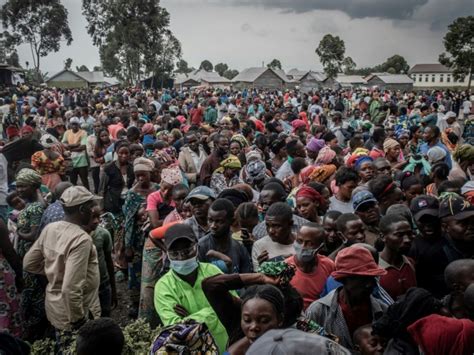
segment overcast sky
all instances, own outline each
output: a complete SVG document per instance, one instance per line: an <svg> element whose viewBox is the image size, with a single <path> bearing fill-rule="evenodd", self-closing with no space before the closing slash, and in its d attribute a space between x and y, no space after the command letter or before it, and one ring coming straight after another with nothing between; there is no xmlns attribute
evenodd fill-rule
<svg viewBox="0 0 474 355"><path fill-rule="evenodd" d="M285 70L293 68L318 70L322 68L315 50L323 36L328 33L340 36L345 42L347 56L351 56L359 67L370 66L381 63L393 54L403 55L411 66L417 63L436 63L439 55L443 50L442 39L447 30L447 25L460 16L474 15L472 0L331 0L162 0L161 4L171 13L171 29L181 42L183 51L183 58L192 66L198 67L202 60L207 59L214 64L223 62L238 70L267 63L274 58L280 59ZM62 69L64 60L71 56L74 68L83 64L90 68L100 64L98 53L85 29L86 21L81 12L81 0L61 0L69 12L69 22L74 40L70 46L63 45L59 51L42 59L42 68L51 75ZM21 65L27 60L32 63L29 47L21 46L19 50Z"/></svg>

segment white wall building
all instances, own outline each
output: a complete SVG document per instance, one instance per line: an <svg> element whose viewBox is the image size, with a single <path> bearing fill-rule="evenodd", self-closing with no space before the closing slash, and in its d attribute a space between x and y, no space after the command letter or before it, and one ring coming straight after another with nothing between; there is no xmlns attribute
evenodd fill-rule
<svg viewBox="0 0 474 355"><path fill-rule="evenodd" d="M445 66L441 64L417 64L409 70L409 75L413 80L414 88L432 88L455 87L467 87L468 83L468 75L461 81L456 81L454 78L451 70Z"/></svg>

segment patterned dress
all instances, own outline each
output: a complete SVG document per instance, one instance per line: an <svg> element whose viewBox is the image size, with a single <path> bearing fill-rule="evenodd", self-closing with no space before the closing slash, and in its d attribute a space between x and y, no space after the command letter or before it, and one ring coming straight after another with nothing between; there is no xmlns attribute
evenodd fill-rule
<svg viewBox="0 0 474 355"><path fill-rule="evenodd" d="M64 159L60 154L55 160L50 159L43 151L38 151L32 155L31 160L31 164L36 171L42 176L42 182L52 191L61 180L61 175L64 175L66 166Z"/></svg>
<svg viewBox="0 0 474 355"><path fill-rule="evenodd" d="M45 296L43 288L40 281L41 276L29 273L25 271L23 272L24 288L21 295L21 312L25 331L29 331L35 333L35 327L40 327L42 323L46 318L44 303ZM44 210L43 205L39 202L29 203L19 214L17 225L19 231L29 232L34 225L39 227ZM18 254L22 260L34 242L19 238L18 245Z"/></svg>
<svg viewBox="0 0 474 355"><path fill-rule="evenodd" d="M15 283L15 273L5 258L0 249L0 332L6 332L16 337L20 337L22 334L22 327L20 307L20 295L17 290Z"/></svg>

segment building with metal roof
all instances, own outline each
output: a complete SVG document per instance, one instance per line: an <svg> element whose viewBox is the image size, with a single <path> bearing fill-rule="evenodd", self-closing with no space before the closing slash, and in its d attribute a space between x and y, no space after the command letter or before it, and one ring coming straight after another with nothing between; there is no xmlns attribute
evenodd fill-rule
<svg viewBox="0 0 474 355"><path fill-rule="evenodd" d="M276 70L271 68L265 67L255 67L253 68L248 68L239 73L232 81L234 86L237 88L248 88L269 89L280 90L284 89L289 85L295 83L287 77L283 70Z"/></svg>

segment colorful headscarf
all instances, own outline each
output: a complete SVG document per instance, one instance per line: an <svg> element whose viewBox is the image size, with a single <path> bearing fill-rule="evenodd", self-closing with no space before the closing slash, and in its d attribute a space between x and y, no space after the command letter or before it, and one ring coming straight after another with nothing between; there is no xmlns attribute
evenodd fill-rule
<svg viewBox="0 0 474 355"><path fill-rule="evenodd" d="M40 139L40 144L45 148L50 148L59 143L59 142L57 139L57 138L50 134L43 134Z"/></svg>
<svg viewBox="0 0 474 355"><path fill-rule="evenodd" d="M457 147L457 148L453 154L453 158L459 163L466 161L474 161L474 146L473 146L469 144L464 144L462 145Z"/></svg>
<svg viewBox="0 0 474 355"><path fill-rule="evenodd" d="M360 156L355 160L354 165L354 169L358 172L361 167L361 165L366 162L373 162L373 159L369 156Z"/></svg>
<svg viewBox="0 0 474 355"><path fill-rule="evenodd" d="M316 167L316 168L312 173L310 176L311 181L322 183L324 183L336 172L337 168L335 165L331 164L326 164Z"/></svg>
<svg viewBox="0 0 474 355"><path fill-rule="evenodd" d="M319 152L325 145L325 141L322 139L318 139L314 137L312 137L306 145L306 149L309 151L314 152Z"/></svg>
<svg viewBox="0 0 474 355"><path fill-rule="evenodd" d="M242 147L248 147L249 145L247 139L241 134L236 134L232 136L231 141L236 141L240 143Z"/></svg>
<svg viewBox="0 0 474 355"><path fill-rule="evenodd" d="M369 151L367 149L363 148L357 148L351 155L348 159L346 163L347 166L350 167L354 167L356 160L360 158L362 156L367 156L369 155Z"/></svg>
<svg viewBox="0 0 474 355"><path fill-rule="evenodd" d="M162 181L174 186L175 185L181 184L183 181L183 176L178 166L171 166L173 167L166 168L162 170L161 175L161 181Z"/></svg>
<svg viewBox="0 0 474 355"><path fill-rule="evenodd" d="M251 162L247 163L246 167L245 165L245 170L248 182L251 184L257 181L263 180L265 177L266 167L265 163L261 160L252 160Z"/></svg>
<svg viewBox="0 0 474 355"><path fill-rule="evenodd" d="M26 125L21 128L20 132L22 136L27 133L33 133L34 131L32 127L28 125Z"/></svg>
<svg viewBox="0 0 474 355"><path fill-rule="evenodd" d="M297 120L292 121L291 126L292 124L293 132L296 132L299 128L304 127L306 131L306 124L303 120L299 119L295 119Z"/></svg>
<svg viewBox="0 0 474 355"><path fill-rule="evenodd" d="M333 161L336 156L336 152L329 147L325 146L320 150L316 159L315 164L329 164Z"/></svg>
<svg viewBox="0 0 474 355"><path fill-rule="evenodd" d="M300 173L300 181L304 184L311 182L310 176L314 171L316 168L315 166L311 165L302 169Z"/></svg>
<svg viewBox="0 0 474 355"><path fill-rule="evenodd" d="M42 181L42 177L39 173L32 169L26 168L20 170L16 176L16 182L17 184L26 185L41 185Z"/></svg>
<svg viewBox="0 0 474 355"><path fill-rule="evenodd" d="M237 156L233 155L229 155L226 159L222 160L220 164L220 167L215 170L216 173L223 173L226 168L233 169L241 169L242 166L240 161Z"/></svg>
<svg viewBox="0 0 474 355"><path fill-rule="evenodd" d="M242 167L241 163L237 156L233 155L229 155L227 158L222 161L221 160L220 166L224 168L239 169Z"/></svg>
<svg viewBox="0 0 474 355"><path fill-rule="evenodd" d="M390 149L395 147L400 146L400 143L397 141L391 138L387 138L384 142L383 145L383 149L385 153Z"/></svg>
<svg viewBox="0 0 474 355"><path fill-rule="evenodd" d="M134 172L142 171L149 172L153 171L155 164L149 159L143 157L139 157L134 160L133 167Z"/></svg>
<svg viewBox="0 0 474 355"><path fill-rule="evenodd" d="M308 186L301 186L303 187L299 188L296 194L296 198L302 197L304 198L308 198L313 201L316 202L320 205L323 203L321 194L313 188Z"/></svg>
<svg viewBox="0 0 474 355"><path fill-rule="evenodd" d="M145 135L153 135L155 130L154 127L155 126L151 123L146 123L142 128L142 133Z"/></svg>

